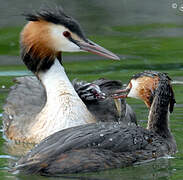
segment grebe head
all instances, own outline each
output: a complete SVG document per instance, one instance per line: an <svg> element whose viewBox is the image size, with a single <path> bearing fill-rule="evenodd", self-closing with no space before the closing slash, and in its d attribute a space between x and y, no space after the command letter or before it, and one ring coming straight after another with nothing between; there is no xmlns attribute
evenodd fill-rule
<svg viewBox="0 0 183 180"><path fill-rule="evenodd" d="M69 16L65 14L61 8L58 8L53 10L43 10L34 14L25 14L26 18L29 22L25 26L21 34L21 41L22 57L24 61L28 68L34 72L38 70L34 68L34 63L37 68L43 63L39 60L47 60L47 65L51 64L51 60L55 60L55 57L59 58L61 52L71 52L86 51L106 57L112 59L120 59L116 55L109 51L94 43L86 38L78 22ZM34 62L28 61L30 58L35 60Z"/></svg>
<svg viewBox="0 0 183 180"><path fill-rule="evenodd" d="M146 105L149 109L151 107L153 100L158 91L171 91L171 92L167 92L167 94L169 93L170 95L170 112L174 111L173 110L173 107L175 102L174 95L171 85L171 80L168 76L167 74L153 71L144 71L133 76L130 81L127 87L123 90L117 90L119 91L115 92L116 94L123 93L127 93L125 94L119 95L115 95L114 98L118 98L133 97L131 98L141 99ZM165 89L163 85L164 83L164 86L167 82L170 88L169 89ZM160 84L160 81L162 85L161 88L158 88Z"/></svg>

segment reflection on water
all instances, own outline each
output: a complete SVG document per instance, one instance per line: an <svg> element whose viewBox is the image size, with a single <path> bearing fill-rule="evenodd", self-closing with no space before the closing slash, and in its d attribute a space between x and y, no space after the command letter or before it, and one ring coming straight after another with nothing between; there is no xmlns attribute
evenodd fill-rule
<svg viewBox="0 0 183 180"><path fill-rule="evenodd" d="M125 179L132 180L154 180L163 178L168 179L169 179L173 176L176 171L176 169L172 169L171 166L172 162L168 159L163 158L148 163L136 166L130 167L128 167L124 169L117 169L106 171L95 173L73 174L75 175L62 175L58 177L53 177L48 179L55 180L60 180L65 179L74 180L78 179L79 180L112 180L110 179L117 180L127 180ZM31 176L29 175L25 176L21 174L22 175L17 175L15 174L13 175L9 174L11 175L6 175L3 177L7 178L11 176L15 176L20 177L21 180L26 179L24 180L31 179L39 179L37 180L45 179L44 177L36 176ZM1 172L7 173L8 168L7 167L3 169L0 168Z"/></svg>
<svg viewBox="0 0 183 180"><path fill-rule="evenodd" d="M0 159L11 159L16 160L18 159L14 157L9 155L0 155Z"/></svg>

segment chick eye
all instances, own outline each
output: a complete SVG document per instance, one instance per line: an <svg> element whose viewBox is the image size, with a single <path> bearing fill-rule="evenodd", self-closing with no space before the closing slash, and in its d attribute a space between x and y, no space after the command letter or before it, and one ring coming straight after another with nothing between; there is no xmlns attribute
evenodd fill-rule
<svg viewBox="0 0 183 180"><path fill-rule="evenodd" d="M64 30L63 34L66 38L70 37L71 34L69 33L71 32L65 31Z"/></svg>

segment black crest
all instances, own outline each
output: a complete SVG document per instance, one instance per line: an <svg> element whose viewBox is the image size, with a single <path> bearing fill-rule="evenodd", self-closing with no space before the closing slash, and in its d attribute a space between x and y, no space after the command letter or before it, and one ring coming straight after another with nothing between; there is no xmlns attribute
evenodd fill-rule
<svg viewBox="0 0 183 180"><path fill-rule="evenodd" d="M158 76L159 77L163 76L167 78L168 80L172 80L171 79L167 74L168 73L163 73L155 71L148 70L150 71L146 71L135 74L132 78L133 79L139 79L137 78L145 76L154 78L154 77Z"/></svg>
<svg viewBox="0 0 183 180"><path fill-rule="evenodd" d="M57 7L55 8L49 8L41 9L40 11L36 11L33 13L23 13L23 14L29 22L30 21L37 21L44 20L48 22L50 22L56 24L60 24L64 26L70 30L70 31L75 33L76 34L81 38L85 40L86 40L85 36L79 24L76 20L69 16L65 14L62 8L61 7Z"/></svg>

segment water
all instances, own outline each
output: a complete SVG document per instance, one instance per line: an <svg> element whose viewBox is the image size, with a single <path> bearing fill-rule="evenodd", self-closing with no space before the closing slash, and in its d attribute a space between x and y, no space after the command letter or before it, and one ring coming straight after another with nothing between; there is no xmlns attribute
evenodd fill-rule
<svg viewBox="0 0 183 180"><path fill-rule="evenodd" d="M26 70L24 71L4 71L0 72L0 76L19 76L32 75L32 73ZM5 86L3 85L0 87L5 88Z"/></svg>
<svg viewBox="0 0 183 180"><path fill-rule="evenodd" d="M102 1L94 0L76 0L53 0L51 4L62 4L68 13L80 21L86 33L90 39L109 49L120 56L122 60L118 62L104 59L88 53L64 54L64 65L68 74L71 79L77 78L90 81L102 77L113 79L121 79L126 85L131 76L136 73L148 69L166 72L170 75L175 82L183 82L183 74L182 70L183 66L183 50L182 52L183 43L182 2L177 0L173 1L161 0L157 1L143 0L139 1L131 0L117 0L113 1L109 0ZM1 21L0 22L0 117L1 119L2 108L11 85L13 85L12 79L17 76L32 74L26 70L19 58L19 33L22 27L25 22L20 13L32 9L38 9L44 3L49 4L50 0L34 0L27 2L22 0L6 1L0 0L1 5L0 10ZM178 148L178 153L172 158L167 157L126 168L101 172L75 175L66 179L81 179L80 177L87 179L130 179L183 179L182 171L183 167L183 146L182 142L183 136L183 115L182 111L183 107L183 99L182 95L183 89L182 83L174 83L174 89L177 103L174 112L170 117L171 128L177 142ZM0 131L1 136L0 141L0 179L6 180L13 179L21 180L34 179L41 180L47 177L18 175L8 172L8 167L16 160L7 151L2 131ZM135 109L139 122L142 126L146 125L148 112L144 104L135 99L128 99L128 103ZM59 178L48 178L51 180Z"/></svg>

